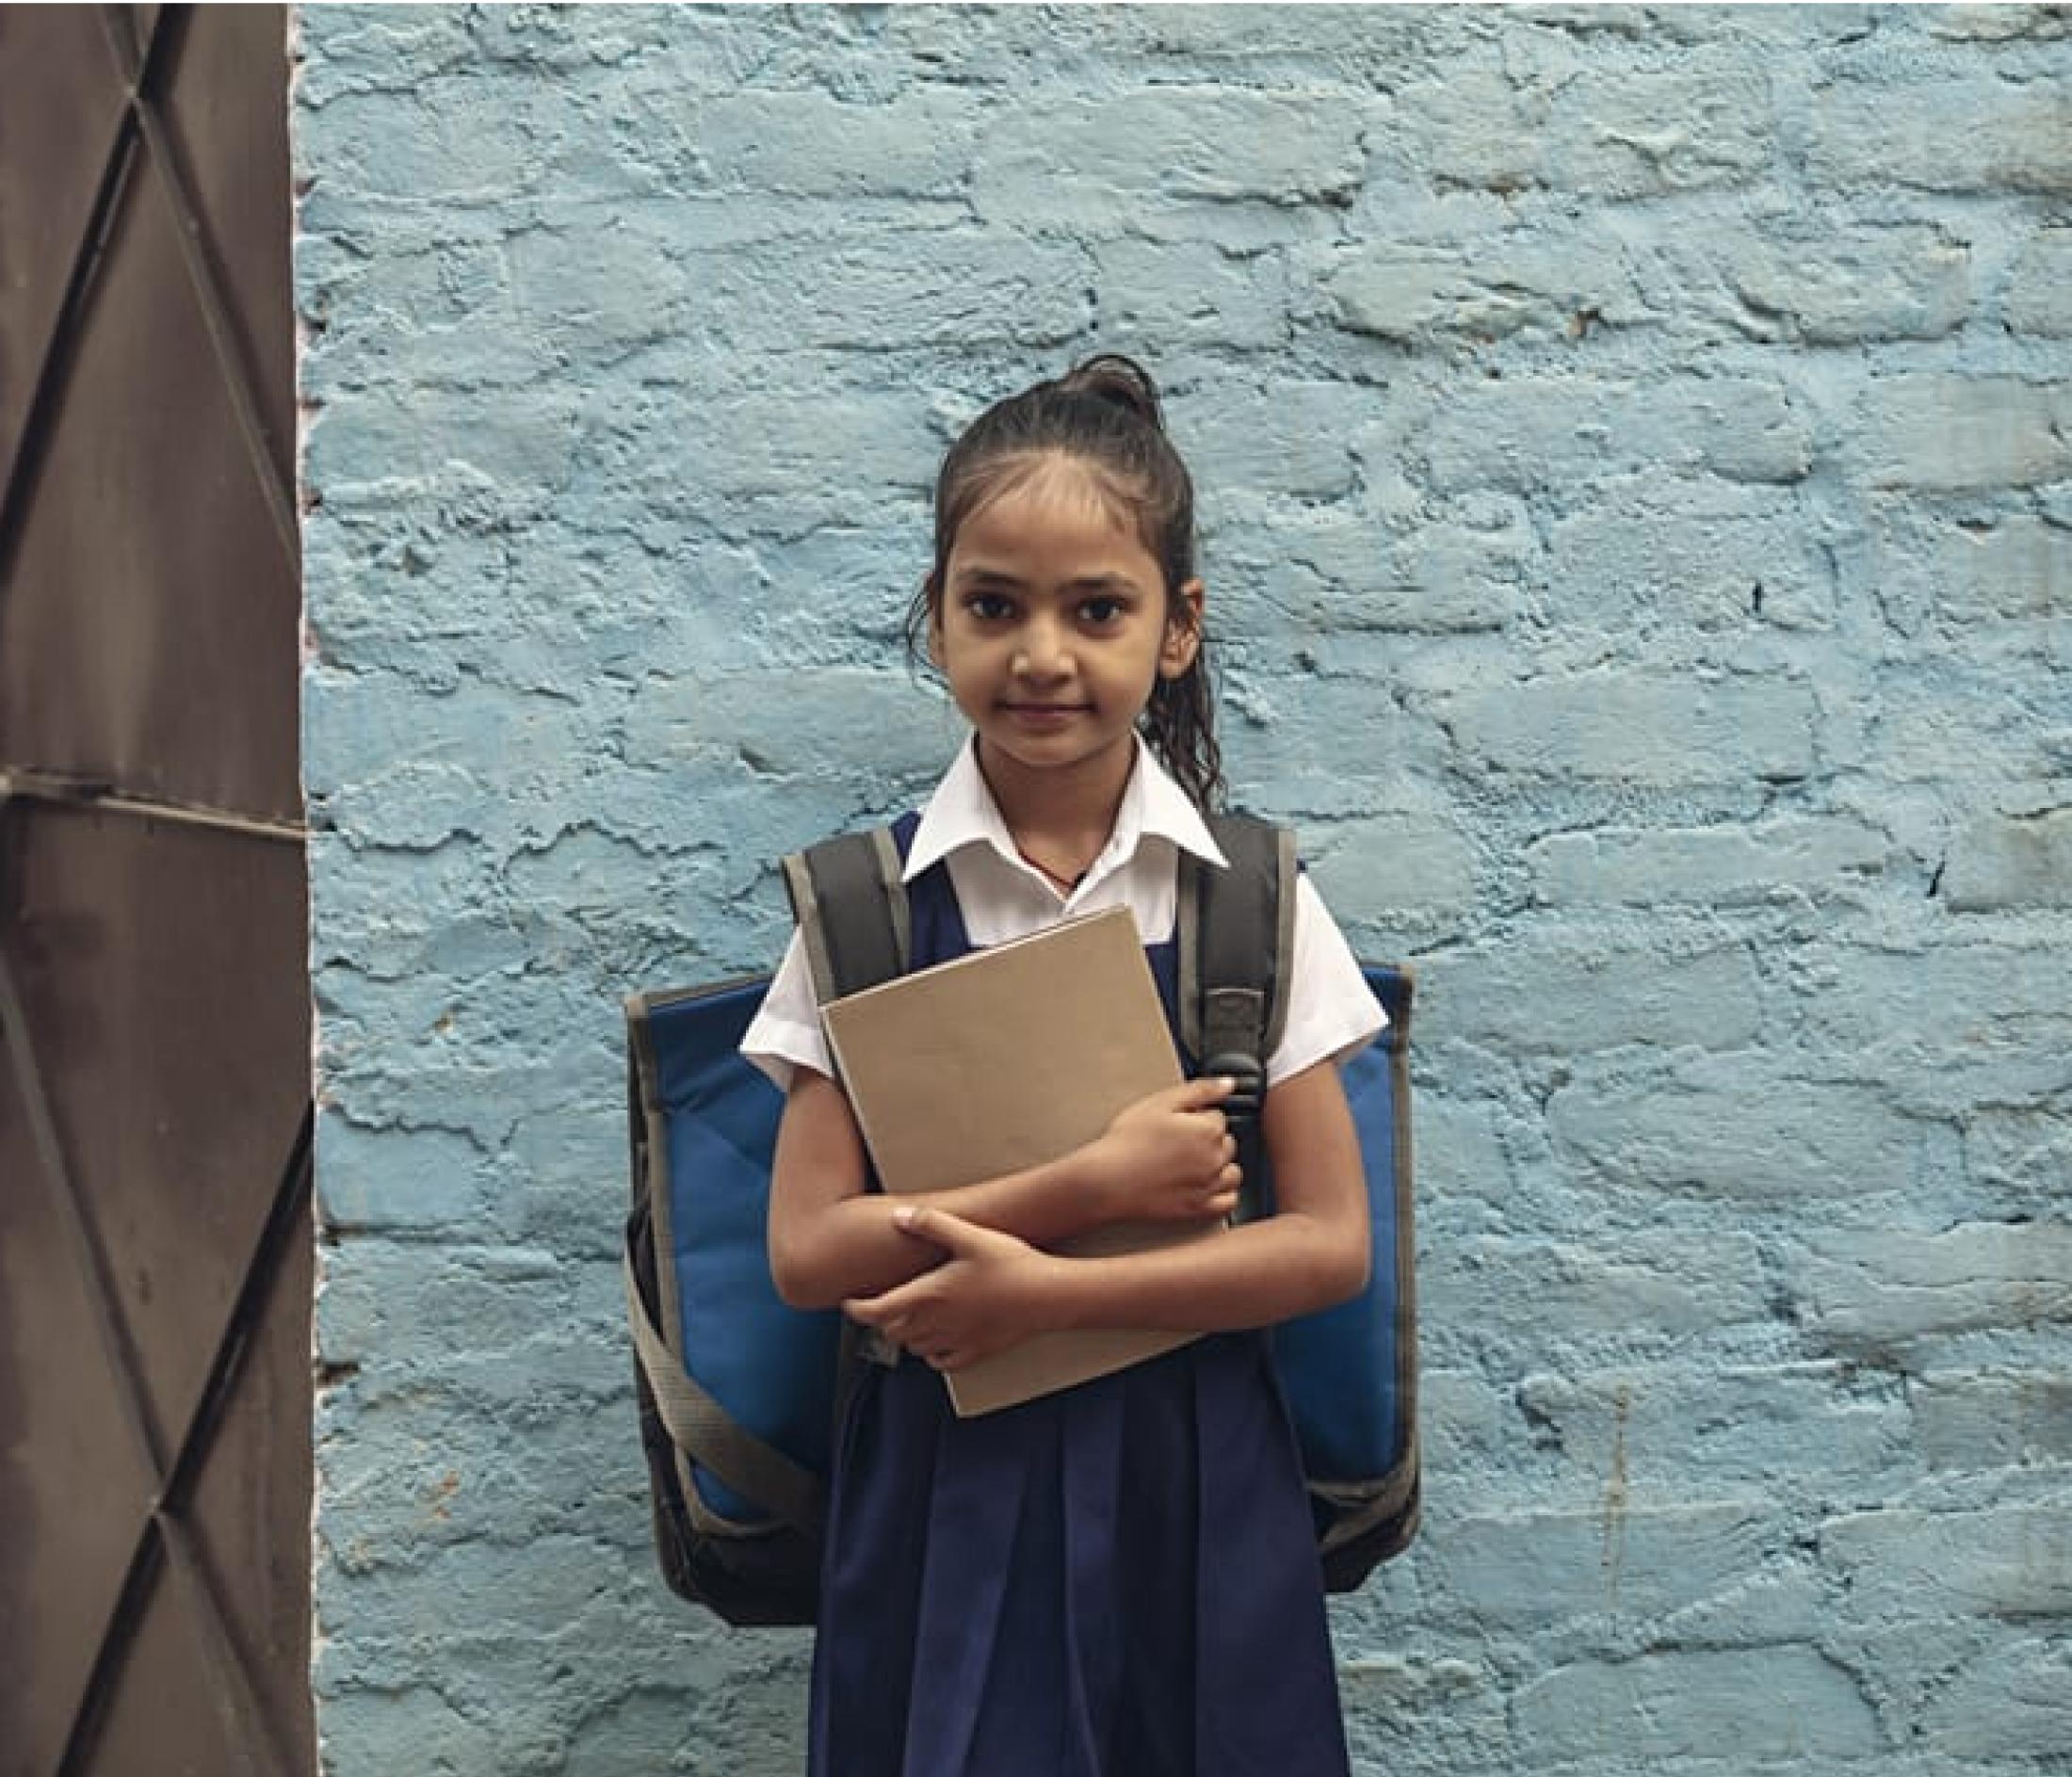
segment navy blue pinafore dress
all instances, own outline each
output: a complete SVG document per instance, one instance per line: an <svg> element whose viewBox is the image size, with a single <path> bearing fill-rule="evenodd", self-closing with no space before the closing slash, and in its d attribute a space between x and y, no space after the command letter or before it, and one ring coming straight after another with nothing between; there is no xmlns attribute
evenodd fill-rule
<svg viewBox="0 0 2072 1777"><path fill-rule="evenodd" d="M817 1777L1341 1777L1349 1768L1312 1525L1294 1437L1263 1333L1215 1334L1111 1376L979 1418L958 1420L939 1375L911 1357L893 1368L867 1364L841 1427L834 1471L812 1686L809 1771ZM972 948L945 868L940 863L910 884L915 966L946 961ZM1176 957L1171 942L1147 950L1171 1020L1176 996ZM903 852L915 828L911 816L895 829Z"/></svg>

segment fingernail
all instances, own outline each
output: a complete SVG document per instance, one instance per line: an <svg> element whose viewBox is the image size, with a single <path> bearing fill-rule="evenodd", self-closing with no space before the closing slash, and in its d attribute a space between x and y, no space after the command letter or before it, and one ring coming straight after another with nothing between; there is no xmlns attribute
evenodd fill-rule
<svg viewBox="0 0 2072 1777"><path fill-rule="evenodd" d="M914 1220L916 1213L915 1207L910 1205L900 1205L893 1211L893 1220L896 1225L904 1228L910 1226Z"/></svg>

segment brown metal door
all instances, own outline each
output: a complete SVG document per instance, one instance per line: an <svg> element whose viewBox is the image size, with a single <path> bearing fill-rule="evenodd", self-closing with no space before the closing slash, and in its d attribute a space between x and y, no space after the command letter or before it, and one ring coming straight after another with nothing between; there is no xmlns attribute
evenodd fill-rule
<svg viewBox="0 0 2072 1777"><path fill-rule="evenodd" d="M299 570L293 483L294 412L285 14L277 8L8 8L0 10L0 1775L310 1772L315 1761L308 1679L310 1427L309 1002L298 735Z"/></svg>

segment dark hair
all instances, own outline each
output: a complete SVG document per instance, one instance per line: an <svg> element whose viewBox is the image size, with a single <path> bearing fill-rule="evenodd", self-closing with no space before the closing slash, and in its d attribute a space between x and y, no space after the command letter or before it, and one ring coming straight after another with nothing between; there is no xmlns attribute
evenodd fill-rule
<svg viewBox="0 0 2072 1777"><path fill-rule="evenodd" d="M930 622L937 614L955 537L967 518L1021 481L1045 458L1065 457L1084 466L1102 493L1131 524L1161 569L1170 617L1178 589L1196 576L1192 479L1166 433L1157 386L1142 366L1121 355L1103 354L994 405L964 428L945 458L934 487L934 564L906 614L909 649L919 659ZM1158 677L1139 724L1146 741L1197 806L1208 811L1223 793L1220 751L1215 735L1206 634L1186 671L1174 678Z"/></svg>

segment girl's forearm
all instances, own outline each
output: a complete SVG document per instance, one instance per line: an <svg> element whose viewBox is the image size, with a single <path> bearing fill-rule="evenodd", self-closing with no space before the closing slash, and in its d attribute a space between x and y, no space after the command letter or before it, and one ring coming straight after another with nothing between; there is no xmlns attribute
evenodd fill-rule
<svg viewBox="0 0 2072 1777"><path fill-rule="evenodd" d="M1190 1242L1117 1256L1052 1259L1048 1268L1046 1322L1063 1328L1139 1328L1204 1333L1263 1327L1326 1308L1357 1294L1368 1282L1369 1252L1367 1232L1299 1213L1282 1213Z"/></svg>
<svg viewBox="0 0 2072 1777"><path fill-rule="evenodd" d="M878 1294L933 1268L943 1256L937 1250L916 1241L897 1227L893 1215L903 1205L924 1204L1041 1247L1054 1246L1114 1218L1102 1176L1084 1147L1055 1161L1009 1175L917 1196L870 1192L848 1196L817 1209L785 1239L772 1238L772 1268L780 1293L792 1307L825 1309L850 1298Z"/></svg>

